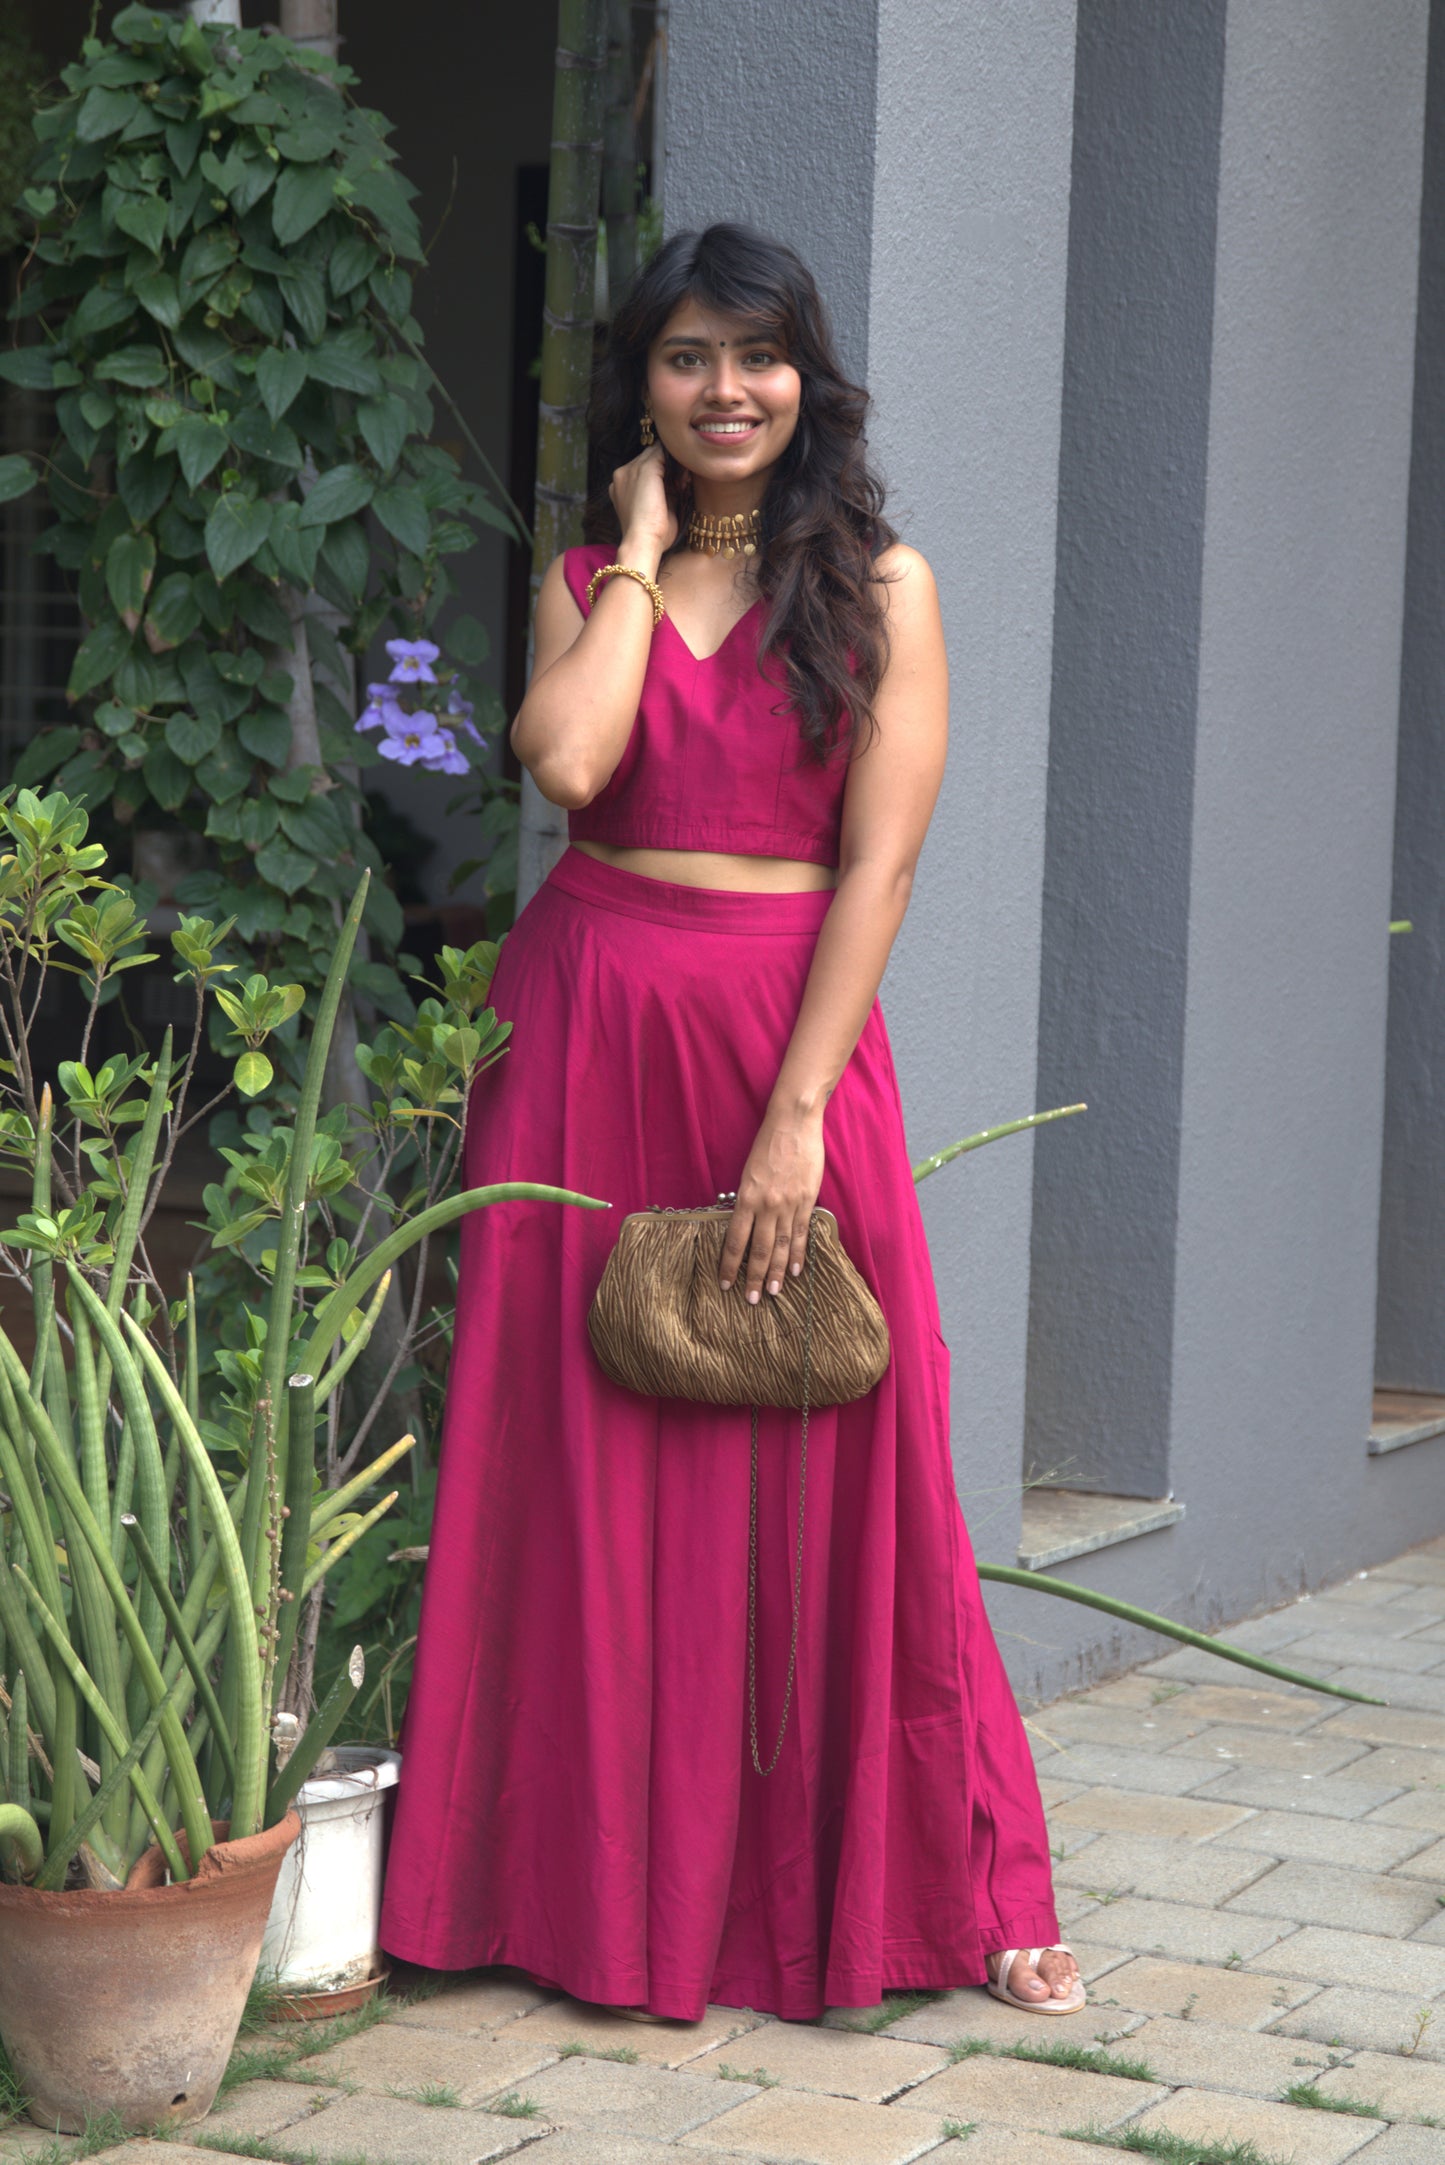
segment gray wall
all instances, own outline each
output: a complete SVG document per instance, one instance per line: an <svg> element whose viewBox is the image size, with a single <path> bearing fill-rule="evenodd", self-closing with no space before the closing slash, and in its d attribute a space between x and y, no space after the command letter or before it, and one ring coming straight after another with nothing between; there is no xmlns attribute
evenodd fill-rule
<svg viewBox="0 0 1445 2165"><path fill-rule="evenodd" d="M1426 30L1424 0L1331 1L1303 14L1290 0L1230 0L1226 43L1199 641L1175 1264L1170 1472L1188 1514L1180 1525L1065 1567L1076 1579L1206 1625L1242 1615L1371 1563L1440 1529L1445 1499L1431 1445L1381 1459L1367 1458L1382 1109L1389 896ZM1016 1669L1024 1688L1046 1695L1140 1652L1142 1634L1077 1635L1062 1625Z"/></svg>
<svg viewBox="0 0 1445 2165"><path fill-rule="evenodd" d="M932 560L944 598L953 680L950 768L884 993L916 1153L1047 1098L1092 1097L1091 1114L1039 1137L1036 1208L1030 1144L999 1146L941 1175L922 1191L953 1369L958 1481L981 1554L1007 1560L1017 1537L1032 1229L1034 1442L1124 1489L1171 1487L1188 1509L1179 1525L1065 1566L1069 1576L1204 1624L1238 1616L1382 1558L1445 1524L1430 1448L1367 1458L1385 1041L1385 996L1427 0L1227 0L1184 10L1086 0L1079 48L1076 158L1073 0L1000 8L883 0L839 9L801 72L795 15L729 14L746 71L712 71L723 30L697 0L676 0L670 226L738 211L799 241L822 275L875 398L874 438L904 531ZM1150 1642L1069 1606L991 1592L989 1602L1020 1688L1044 1697L1139 1655ZM857 185L817 186L846 156Z"/></svg>
<svg viewBox="0 0 1445 2165"><path fill-rule="evenodd" d="M1026 1471L1043 1482L1158 1498L1168 1492L1176 1213L1198 660L1226 0L1166 11L1145 0L1080 0L1063 406L1037 1104L1087 1103L1089 1112L1039 1139L1033 1205Z"/></svg>
<svg viewBox="0 0 1445 2165"><path fill-rule="evenodd" d="M1445 3L1434 0L1427 79L1424 178L1419 234L1420 267L1394 850L1393 915L1409 919L1415 929L1391 942L1386 1106L1381 1207L1376 1372L1381 1384L1445 1392L1445 875L1445 448Z"/></svg>

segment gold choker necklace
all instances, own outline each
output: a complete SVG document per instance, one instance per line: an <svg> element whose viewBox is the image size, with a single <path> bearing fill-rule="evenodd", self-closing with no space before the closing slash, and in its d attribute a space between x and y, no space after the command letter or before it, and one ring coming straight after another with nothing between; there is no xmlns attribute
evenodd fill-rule
<svg viewBox="0 0 1445 2165"><path fill-rule="evenodd" d="M736 555L753 556L760 545L762 522L760 508L751 511L715 518L695 513L688 527L688 545L691 549L730 558Z"/></svg>

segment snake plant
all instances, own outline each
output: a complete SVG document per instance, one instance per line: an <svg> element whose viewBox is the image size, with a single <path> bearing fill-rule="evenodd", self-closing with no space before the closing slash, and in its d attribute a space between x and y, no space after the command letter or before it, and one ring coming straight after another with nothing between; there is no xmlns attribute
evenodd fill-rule
<svg viewBox="0 0 1445 2165"><path fill-rule="evenodd" d="M312 1028L292 1127L258 1344L262 1349L247 1461L238 1479L222 1479L202 1415L217 1380L203 1372L194 1292L162 1320L133 1269L158 1150L172 1121L170 1045L162 1050L134 1112L135 1141L105 1159L116 1175L108 1208L60 1179L51 1091L37 1091L31 1210L5 1238L28 1249L34 1344L29 1360L0 1329L0 1660L8 1685L0 1690L0 1858L9 1876L45 1889L121 1886L143 1849L158 1842L173 1879L185 1879L212 1845L216 1819L237 1839L274 1824L345 1713L362 1678L359 1650L283 1769L272 1758L273 1715L305 1602L334 1563L396 1499L394 1490L360 1513L352 1511L412 1443L404 1437L340 1488L317 1487L318 1422L376 1317L386 1274L406 1251L469 1211L519 1197L603 1209L594 1198L521 1180L455 1193L400 1223L336 1283L306 1263L305 1239L318 1171L330 1162L317 1134L323 1075L366 895L364 874L339 934ZM48 922L45 881L22 929L6 895L17 858L0 854L0 977L13 972L16 940ZM308 1311L301 1294L321 1276L330 1290ZM21 795L26 817L60 814Z"/></svg>

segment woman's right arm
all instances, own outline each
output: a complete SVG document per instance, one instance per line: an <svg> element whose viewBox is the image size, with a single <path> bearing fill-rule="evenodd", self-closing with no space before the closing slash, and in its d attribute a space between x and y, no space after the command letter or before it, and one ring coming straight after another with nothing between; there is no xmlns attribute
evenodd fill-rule
<svg viewBox="0 0 1445 2165"><path fill-rule="evenodd" d="M623 755L636 717L653 633L652 599L638 581L618 576L603 581L585 620L567 586L560 556L544 574L536 607L533 670L527 694L510 728L510 744L549 802L568 808L583 807L605 786ZM617 472L610 491L625 533L614 560L633 566L655 582L661 556L676 534L676 521L665 499L661 447L655 446Z"/></svg>

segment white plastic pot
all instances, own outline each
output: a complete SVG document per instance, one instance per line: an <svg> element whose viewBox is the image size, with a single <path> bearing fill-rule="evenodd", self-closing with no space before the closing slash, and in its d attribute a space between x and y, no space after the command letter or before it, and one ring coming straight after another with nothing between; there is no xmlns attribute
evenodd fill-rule
<svg viewBox="0 0 1445 2165"><path fill-rule="evenodd" d="M303 1830L283 1861L264 1938L258 1975L292 1994L339 1992L358 1986L378 1973L385 1799L400 1777L401 1756L393 1750L356 1746L335 1749L340 1771L304 1782L296 1798Z"/></svg>

